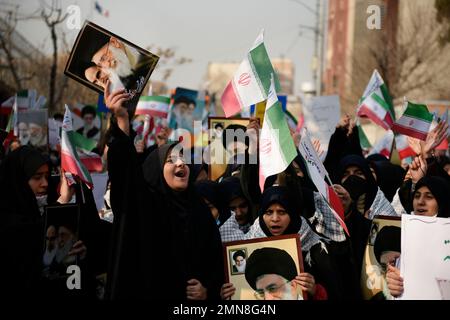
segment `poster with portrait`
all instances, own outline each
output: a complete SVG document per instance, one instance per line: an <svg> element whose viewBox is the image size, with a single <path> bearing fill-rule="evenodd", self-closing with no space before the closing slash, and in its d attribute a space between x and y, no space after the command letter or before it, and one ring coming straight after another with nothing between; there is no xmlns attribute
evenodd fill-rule
<svg viewBox="0 0 450 320"><path fill-rule="evenodd" d="M387 290L387 285L385 279L386 268L388 263L392 264L396 264L396 258L400 251L400 237L401 221L400 217L375 216L372 222L363 259L361 277L361 288L364 300L377 299L377 295L381 295L383 290Z"/></svg>
<svg viewBox="0 0 450 320"><path fill-rule="evenodd" d="M127 108L135 107L140 96L159 59L159 57L151 53L87 20L78 35L63 73L84 85L100 93L104 92L108 80L110 84L109 90L112 92L119 89L125 89L132 95L132 99L127 103Z"/></svg>
<svg viewBox="0 0 450 320"><path fill-rule="evenodd" d="M68 278L67 269L70 265L78 265L80 261L85 255L72 255L70 251L79 238L80 212L79 205L75 204L64 204L66 205L47 206L45 210L44 238L43 255L42 260L43 264L42 277L46 280L60 280Z"/></svg>
<svg viewBox="0 0 450 320"><path fill-rule="evenodd" d="M293 280L299 273L303 272L303 260L301 250L299 235L284 235L275 237L229 242L224 244L225 272L225 283L232 283L236 290L235 294L230 298L233 300L264 300L266 294L270 294L274 299L289 300L303 300L307 296Z"/></svg>
<svg viewBox="0 0 450 320"><path fill-rule="evenodd" d="M235 137L239 137L241 133L246 131L246 128L249 123L249 118L236 118L214 117L209 117L209 166L208 174L210 180L215 181L221 177L226 172L228 164L232 165L235 159L233 157L233 151L232 142L237 140L237 147L242 149L247 147L245 145L245 140L240 139Z"/></svg>
<svg viewBox="0 0 450 320"><path fill-rule="evenodd" d="M28 109L26 110L19 110L18 115L18 132L19 138L21 145L28 145L32 146L41 150L46 150L48 146L48 109Z"/></svg>

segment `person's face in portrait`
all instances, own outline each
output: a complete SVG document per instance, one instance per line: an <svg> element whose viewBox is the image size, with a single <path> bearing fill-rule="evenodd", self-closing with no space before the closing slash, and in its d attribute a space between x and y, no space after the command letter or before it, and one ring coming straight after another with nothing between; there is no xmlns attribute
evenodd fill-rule
<svg viewBox="0 0 450 320"><path fill-rule="evenodd" d="M56 248L56 243L57 235L55 225L54 227L53 225L48 227L46 235L47 250L50 251L51 251Z"/></svg>
<svg viewBox="0 0 450 320"><path fill-rule="evenodd" d="M38 169L33 176L29 179L28 183L35 196L42 196L47 194L48 182L49 173L49 169L47 164L45 164L38 168Z"/></svg>
<svg viewBox="0 0 450 320"><path fill-rule="evenodd" d="M185 190L188 186L188 182L190 171L189 167L186 165L186 161L182 153L176 151L175 147L168 155L163 168L163 175L165 180L167 184L172 190L177 191L181 191Z"/></svg>
<svg viewBox="0 0 450 320"><path fill-rule="evenodd" d="M244 225L248 223L248 203L246 199L241 197L238 197L234 199L229 203L229 209L235 213L235 218L239 225Z"/></svg>
<svg viewBox="0 0 450 320"><path fill-rule="evenodd" d="M88 68L85 70L85 76L88 81L103 88L104 89L106 89L106 85L110 75L103 71L103 69L97 66L93 66Z"/></svg>
<svg viewBox="0 0 450 320"><path fill-rule="evenodd" d="M282 235L288 226L290 222L290 217L284 208L279 203L273 203L264 213L263 218L264 222L269 230L271 234L275 236Z"/></svg>
<svg viewBox="0 0 450 320"><path fill-rule="evenodd" d="M85 126L89 128L89 127L93 127L94 123L95 116L89 113L88 113L84 115L83 119Z"/></svg>
<svg viewBox="0 0 450 320"><path fill-rule="evenodd" d="M237 256L235 260L235 262L236 266L240 266L244 264L245 262L245 258L241 256Z"/></svg>
<svg viewBox="0 0 450 320"><path fill-rule="evenodd" d="M20 122L18 125L19 140L20 140L23 145L26 145L29 141L30 135L29 131L28 124L24 122Z"/></svg>
<svg viewBox="0 0 450 320"><path fill-rule="evenodd" d="M132 72L132 67L127 55L125 51L125 45L120 41L114 37L111 37L109 42L105 45L93 55L92 60L96 65L100 67L108 73L115 72L118 76L123 77L129 76Z"/></svg>
<svg viewBox="0 0 450 320"><path fill-rule="evenodd" d="M438 208L438 203L434 196L431 192L428 187L423 186L417 190L414 195L413 204L414 214L416 215L431 216L435 216L438 212L439 206Z"/></svg>
<svg viewBox="0 0 450 320"><path fill-rule="evenodd" d="M70 247L72 246L71 241L72 243L73 237L73 233L67 228L63 226L60 226L58 230L58 246L61 250L62 249L70 245Z"/></svg>
<svg viewBox="0 0 450 320"><path fill-rule="evenodd" d="M30 137L30 144L35 146L42 145L44 137L44 131L42 127L42 126L39 125L34 123L30 123L29 125Z"/></svg>
<svg viewBox="0 0 450 320"><path fill-rule="evenodd" d="M255 297L260 300L297 300L296 283L293 281L288 281L283 277L279 275L275 274L267 274L259 277L256 282L256 288Z"/></svg>

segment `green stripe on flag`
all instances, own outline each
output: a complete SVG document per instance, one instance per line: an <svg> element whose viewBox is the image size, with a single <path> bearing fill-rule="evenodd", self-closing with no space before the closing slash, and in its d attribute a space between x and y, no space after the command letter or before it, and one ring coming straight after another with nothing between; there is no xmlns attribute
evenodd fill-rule
<svg viewBox="0 0 450 320"><path fill-rule="evenodd" d="M410 117L420 119L418 120L426 121L431 123L433 119L433 115L429 112L426 105L414 104L408 101L408 105L404 113L404 115L406 115Z"/></svg>
<svg viewBox="0 0 450 320"><path fill-rule="evenodd" d="M68 131L67 134L68 142L69 142L67 147L70 148L70 152L73 156L75 159L77 164L81 170L83 175L82 180L88 181L88 182L92 184L92 180L91 176L89 172L84 166L81 162L77 151L73 149L76 145L76 136L77 132L73 131Z"/></svg>
<svg viewBox="0 0 450 320"><path fill-rule="evenodd" d="M364 131L360 125L357 125L359 136L360 144L363 149L368 149L372 147Z"/></svg>
<svg viewBox="0 0 450 320"><path fill-rule="evenodd" d="M161 96L141 96L139 100L140 101L152 101L165 103L169 104L170 103L170 99L169 97Z"/></svg>
<svg viewBox="0 0 450 320"><path fill-rule="evenodd" d="M379 94L373 93L371 97L376 102L384 109L389 113L391 114L392 117L390 106L388 104L384 99L378 95ZM383 120L382 118L381 120Z"/></svg>
<svg viewBox="0 0 450 320"><path fill-rule="evenodd" d="M393 102L392 98L389 93L389 91L386 85L386 84L383 83L380 88L381 91L385 101L386 101L388 108L389 113L390 113L393 120L394 122L395 120L395 114Z"/></svg>
<svg viewBox="0 0 450 320"><path fill-rule="evenodd" d="M281 148L283 157L285 161L288 165L297 155L297 151L290 133L280 102L275 102L277 103L266 110L266 114L268 118L272 130L279 130L278 134L279 140L279 144Z"/></svg>
<svg viewBox="0 0 450 320"><path fill-rule="evenodd" d="M71 140L76 147L89 151L91 151L97 146L97 142L95 140L87 138L75 131L73 131L71 136L72 136Z"/></svg>
<svg viewBox="0 0 450 320"><path fill-rule="evenodd" d="M280 92L280 86L279 82L278 77L272 65L264 44L263 42L249 52L249 60L252 70L257 77L260 87L265 91L263 92L267 95L269 91L271 83L271 74L275 75L274 76L275 88L276 92Z"/></svg>

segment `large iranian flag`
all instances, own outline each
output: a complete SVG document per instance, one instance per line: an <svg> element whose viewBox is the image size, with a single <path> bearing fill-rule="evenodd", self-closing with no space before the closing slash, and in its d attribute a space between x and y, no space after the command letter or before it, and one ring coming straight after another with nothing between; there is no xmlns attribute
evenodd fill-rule
<svg viewBox="0 0 450 320"><path fill-rule="evenodd" d="M167 118L169 110L170 101L170 97L160 96L141 96L137 105L135 114L138 115L143 114L147 114L154 117Z"/></svg>
<svg viewBox="0 0 450 320"><path fill-rule="evenodd" d="M95 140L87 138L77 132L73 131L72 136L72 140L77 152L81 162L89 172L101 172L103 169L103 164L101 158L101 156L91 151L97 146L97 142Z"/></svg>
<svg viewBox="0 0 450 320"><path fill-rule="evenodd" d="M428 134L431 124L433 120L433 116L428 110L426 105L414 104L410 102L407 102L407 107L403 114L393 126L393 131L399 133L419 139L425 141Z"/></svg>
<svg viewBox="0 0 450 320"><path fill-rule="evenodd" d="M279 80L275 73L264 44L264 31L261 32L250 50L238 68L232 79L224 90L221 100L223 109L226 117L230 117L241 111L244 107L248 107L252 105L267 99L271 84L271 74L274 78L275 88L276 93L280 90Z"/></svg>
<svg viewBox="0 0 450 320"><path fill-rule="evenodd" d="M272 79L272 83L267 100L263 126L261 130L260 138L259 155L260 166L259 173L259 182L261 190L263 192L265 179L269 176L277 174L285 170L297 155L297 151L292 138L290 132L284 113L276 95L274 82Z"/></svg>
<svg viewBox="0 0 450 320"><path fill-rule="evenodd" d="M76 150L76 147L73 128L72 125L72 119L71 112L66 104L61 136L61 166L64 171L78 177L82 181L87 184L89 188L93 188L93 182L88 170L84 166L81 162L80 158Z"/></svg>
<svg viewBox="0 0 450 320"><path fill-rule="evenodd" d="M387 130L391 128L395 120L395 114L391 97L387 87L377 70L374 71L358 107L357 115L361 117L367 117L380 126Z"/></svg>

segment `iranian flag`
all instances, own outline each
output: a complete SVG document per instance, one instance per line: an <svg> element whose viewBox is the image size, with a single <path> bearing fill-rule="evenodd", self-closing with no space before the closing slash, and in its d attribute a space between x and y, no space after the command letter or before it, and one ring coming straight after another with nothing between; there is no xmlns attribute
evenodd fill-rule
<svg viewBox="0 0 450 320"><path fill-rule="evenodd" d="M364 93L357 110L357 115L361 117L367 117L380 126L387 130L391 128L395 120L395 114L391 97L390 97L388 89L377 70L375 70Z"/></svg>
<svg viewBox="0 0 450 320"><path fill-rule="evenodd" d="M359 118L357 116L356 125L356 126L358 130L359 139L361 148L364 149L370 149L372 146L363 129L360 122Z"/></svg>
<svg viewBox="0 0 450 320"><path fill-rule="evenodd" d="M76 149L76 140L75 133L72 126L72 119L71 112L66 104L61 136L61 166L64 171L78 177L82 181L87 184L89 188L93 189L93 184L92 179L88 171L82 163Z"/></svg>
<svg viewBox="0 0 450 320"><path fill-rule="evenodd" d="M433 116L428 110L426 105L414 104L410 102L407 102L407 107L403 114L393 126L393 132L399 133L419 139L425 141L429 131L431 124L433 120Z"/></svg>
<svg viewBox="0 0 450 320"><path fill-rule="evenodd" d="M170 97L160 96L142 96L139 100L135 113L136 115L147 114L154 117L167 118L169 110L170 101Z"/></svg>
<svg viewBox="0 0 450 320"><path fill-rule="evenodd" d="M271 84L271 75L274 75L275 90L277 93L280 89L279 82L272 65L264 44L263 31L261 32L250 50L238 68L233 78L228 84L223 93L221 100L223 109L226 117L230 117L240 112L244 107L248 107L252 105L267 99Z"/></svg>
<svg viewBox="0 0 450 320"><path fill-rule="evenodd" d="M344 209L341 201L331 185L328 185L324 178L331 182L327 172L323 164L314 148L309 134L307 129L303 128L301 132L301 138L298 149L305 163L308 175L316 187L319 193L329 206L335 218L346 233L349 234L348 230L344 221Z"/></svg>
<svg viewBox="0 0 450 320"><path fill-rule="evenodd" d="M259 155L260 166L259 171L259 182L261 190L263 192L265 179L269 176L277 174L285 170L297 155L297 151L292 138L280 103L276 95L274 82L272 79L272 83L267 100L263 126L261 130L260 138Z"/></svg>
<svg viewBox="0 0 450 320"><path fill-rule="evenodd" d="M17 106L19 110L40 108L44 106L46 99L44 96L37 96L37 91L33 89L31 90L22 90L18 92L13 96L4 101L1 105L1 114L9 114L14 104L17 98Z"/></svg>
<svg viewBox="0 0 450 320"><path fill-rule="evenodd" d="M376 154L380 154L384 156L389 159L390 157L392 147L394 139L394 134L392 130L388 130L374 145L372 149L369 154L369 155Z"/></svg>
<svg viewBox="0 0 450 320"><path fill-rule="evenodd" d="M101 161L101 156L91 151L96 147L97 143L95 140L87 138L80 134L74 131L72 134L72 140L73 142L81 162L89 172L102 172L103 168L102 159Z"/></svg>
<svg viewBox="0 0 450 320"><path fill-rule="evenodd" d="M396 148L399 154L400 159L402 160L409 157L413 157L417 155L416 154L412 148L410 147L406 136L401 134L396 134L395 137L395 142Z"/></svg>

